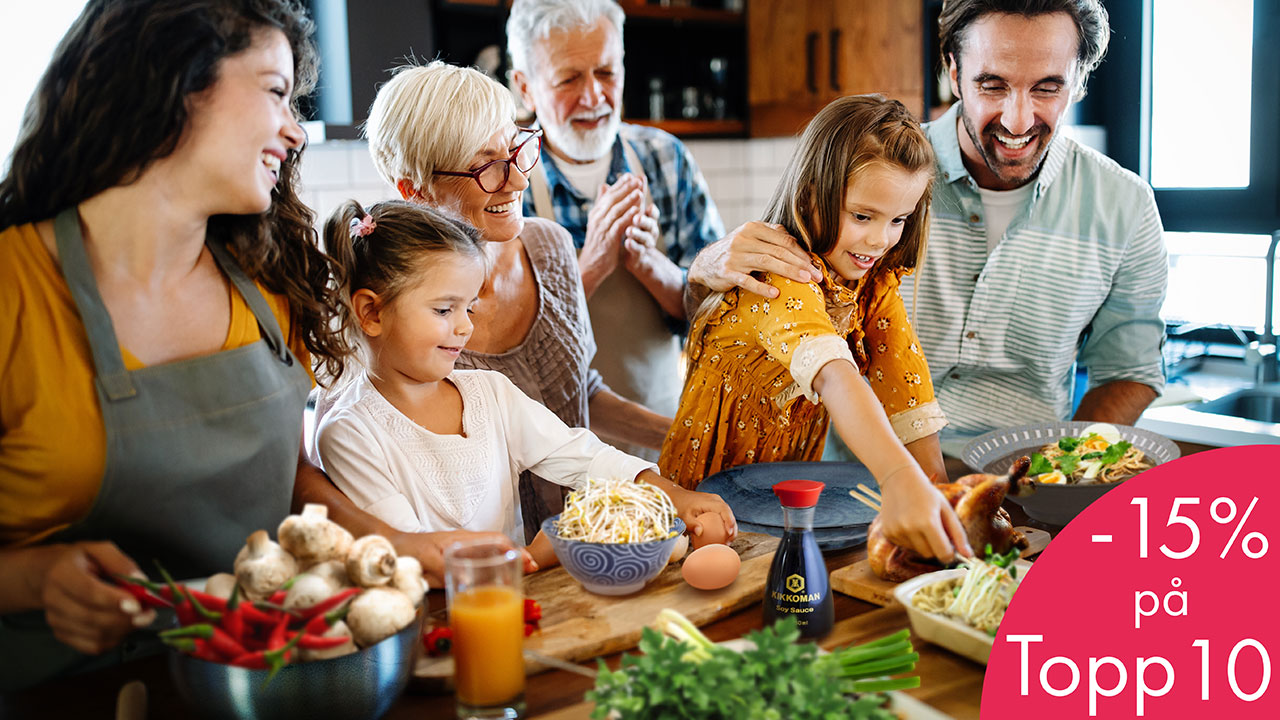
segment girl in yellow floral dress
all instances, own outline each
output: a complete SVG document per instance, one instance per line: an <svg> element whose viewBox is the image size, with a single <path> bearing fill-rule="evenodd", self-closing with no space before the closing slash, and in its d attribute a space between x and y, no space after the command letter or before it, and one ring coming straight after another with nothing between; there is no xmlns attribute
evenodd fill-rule
<svg viewBox="0 0 1280 720"><path fill-rule="evenodd" d="M739 288L708 297L695 316L688 348L690 365L679 408L658 460L662 475L691 490L706 477L727 468L748 463L820 459L828 422L877 479L883 495L882 523L889 540L927 555L950 559L955 551L970 554L964 531L949 504L931 484L905 445L936 451L936 434L946 423L933 394L927 366L900 296L899 284L923 256L934 164L933 152L920 126L900 103L877 96L851 96L833 101L811 121L770 203L766 221L780 224L806 247L823 276L820 282L802 283L766 273L757 277L780 291L773 300Z"/></svg>

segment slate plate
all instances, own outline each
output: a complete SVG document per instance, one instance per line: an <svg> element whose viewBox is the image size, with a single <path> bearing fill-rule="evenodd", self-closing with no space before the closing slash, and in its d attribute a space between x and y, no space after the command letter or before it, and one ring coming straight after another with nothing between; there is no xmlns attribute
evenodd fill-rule
<svg viewBox="0 0 1280 720"><path fill-rule="evenodd" d="M865 530L877 513L850 496L848 492L861 483L877 491L879 486L865 466L855 462L778 462L746 465L730 468L707 478L697 487L699 491L717 493L728 503L739 521L766 527L781 528L783 524L781 504L771 488L775 483L791 479L817 480L826 484L816 507L813 525L814 529L839 529L842 534L848 534L860 528L865 540Z"/></svg>
<svg viewBox="0 0 1280 720"><path fill-rule="evenodd" d="M820 549L824 553L843 550L865 544L868 533L868 525L860 525L849 528L827 528L814 530L814 535ZM739 520L739 532L750 532L766 534L776 537L781 537L785 531L782 527L757 525L753 523Z"/></svg>

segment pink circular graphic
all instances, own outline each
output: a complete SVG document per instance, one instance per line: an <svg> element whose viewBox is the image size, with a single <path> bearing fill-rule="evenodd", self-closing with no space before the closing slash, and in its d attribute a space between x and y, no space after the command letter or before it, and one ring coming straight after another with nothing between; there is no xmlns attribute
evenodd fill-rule
<svg viewBox="0 0 1280 720"><path fill-rule="evenodd" d="M1001 625L985 675L981 711L982 718L1160 718L1280 718L1280 676L1280 548L1270 548L1271 541L1280 542L1280 446L1248 446L1197 453L1157 467L1123 483L1092 504L1055 537L1025 577ZM1142 558L1144 508L1146 552Z"/></svg>

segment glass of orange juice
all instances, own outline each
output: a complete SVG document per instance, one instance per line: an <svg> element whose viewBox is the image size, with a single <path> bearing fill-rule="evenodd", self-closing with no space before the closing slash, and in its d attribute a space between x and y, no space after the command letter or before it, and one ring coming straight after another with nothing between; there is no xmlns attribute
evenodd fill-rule
<svg viewBox="0 0 1280 720"><path fill-rule="evenodd" d="M523 563L518 551L487 541L476 540L452 544L445 552L445 574L452 643L451 650L455 664L455 688L458 718L462 720L515 719L524 715L525 667L523 657L524 619L521 583Z"/></svg>

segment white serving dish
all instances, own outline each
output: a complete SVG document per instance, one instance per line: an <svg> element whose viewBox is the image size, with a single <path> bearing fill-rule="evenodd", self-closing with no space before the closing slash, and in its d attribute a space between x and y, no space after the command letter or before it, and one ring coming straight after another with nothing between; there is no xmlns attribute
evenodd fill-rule
<svg viewBox="0 0 1280 720"><path fill-rule="evenodd" d="M924 611L914 607L911 601L914 594L925 586L963 576L968 570L964 568L955 568L924 574L902 582L894 589L894 597L906 610L915 636L940 646L983 665L987 664L995 639L986 633L958 620L939 614ZM1014 563L1018 570L1018 580L1022 582L1033 564L1023 559Z"/></svg>

